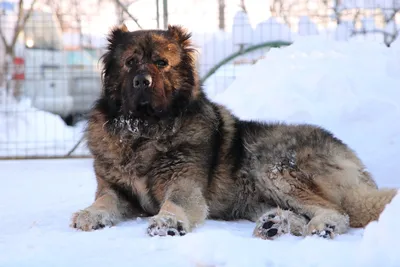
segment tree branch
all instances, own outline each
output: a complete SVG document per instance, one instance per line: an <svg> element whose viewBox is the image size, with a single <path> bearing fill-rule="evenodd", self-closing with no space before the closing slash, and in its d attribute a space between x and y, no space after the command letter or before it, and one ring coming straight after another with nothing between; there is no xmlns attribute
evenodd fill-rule
<svg viewBox="0 0 400 267"><path fill-rule="evenodd" d="M392 37L395 37L396 35L396 33L390 33L386 31L380 29L368 30L368 31L364 29L360 31L353 30L352 32L352 36L354 36L358 34L364 34L373 33L377 33Z"/></svg>
<svg viewBox="0 0 400 267"><path fill-rule="evenodd" d="M137 19L131 15L125 6L124 6L120 0L115 0L115 1L123 10L137 25L141 30L142 28Z"/></svg>
<svg viewBox="0 0 400 267"><path fill-rule="evenodd" d="M0 36L3 43L6 48L8 47L7 41L4 34L3 35L2 29L0 26Z"/></svg>
<svg viewBox="0 0 400 267"><path fill-rule="evenodd" d="M34 5L36 2L36 0L33 0L27 13L25 16L23 16L24 12L23 8L23 4L24 0L20 0L19 3L18 20L17 18L16 26L14 31L14 35L11 43L11 47L14 47L17 41L19 35L21 31L24 27L27 21L31 15L33 10Z"/></svg>
<svg viewBox="0 0 400 267"><path fill-rule="evenodd" d="M392 13L391 17L390 17L386 19L385 17L385 22L388 23L393 20L394 20L397 14L398 11L399 13L400 9L393 9L393 13Z"/></svg>
<svg viewBox="0 0 400 267"><path fill-rule="evenodd" d="M20 27L21 29L20 23L22 19L23 15L24 12L23 7L24 0L19 0L18 7L18 12L16 24L14 30L13 37L10 46L13 47L16 42L17 39L20 32Z"/></svg>
<svg viewBox="0 0 400 267"><path fill-rule="evenodd" d="M30 17L32 13L34 6L34 5L36 2L36 0L33 0L29 9L28 12L24 18L23 22L23 26L25 25L27 21Z"/></svg>

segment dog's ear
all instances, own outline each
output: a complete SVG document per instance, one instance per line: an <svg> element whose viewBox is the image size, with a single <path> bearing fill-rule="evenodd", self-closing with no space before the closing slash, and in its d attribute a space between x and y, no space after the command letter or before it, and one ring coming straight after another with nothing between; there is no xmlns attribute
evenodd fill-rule
<svg viewBox="0 0 400 267"><path fill-rule="evenodd" d="M192 47L192 43L190 39L191 37L191 33L190 33L185 29L181 26L175 25L169 25L168 28L168 32L170 35L172 37L180 44L182 48L187 49L191 48Z"/></svg>
<svg viewBox="0 0 400 267"><path fill-rule="evenodd" d="M105 90L106 95L109 91L114 89L115 80L119 73L114 71L118 69L118 63L115 59L115 55L117 50L118 45L122 44L127 40L127 35L126 35L129 31L125 24L123 24L113 28L110 32L107 38L108 42L107 50L101 58L103 65L102 73L102 77L103 85L106 91Z"/></svg>
<svg viewBox="0 0 400 267"><path fill-rule="evenodd" d="M121 24L121 25L114 27L111 31L108 37L109 47L110 50L115 47L119 44L123 43L124 40L127 32L130 32L125 24Z"/></svg>

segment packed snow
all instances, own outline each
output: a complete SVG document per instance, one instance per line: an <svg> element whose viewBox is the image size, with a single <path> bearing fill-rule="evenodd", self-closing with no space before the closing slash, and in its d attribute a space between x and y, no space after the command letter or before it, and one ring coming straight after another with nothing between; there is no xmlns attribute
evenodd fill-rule
<svg viewBox="0 0 400 267"><path fill-rule="evenodd" d="M84 123L80 123L75 127L70 127L66 125L60 116L40 110L32 106L29 99L25 99L18 101L11 97L5 94L5 90L0 88L0 157L57 156L65 156L79 140L83 133ZM80 155L87 155L87 149L83 142L74 153Z"/></svg>
<svg viewBox="0 0 400 267"><path fill-rule="evenodd" d="M400 197L396 197L386 208L379 221L370 223L365 229L352 229L349 233L330 240L311 237L304 238L285 235L274 241L259 240L251 236L254 224L247 221L226 222L209 220L193 232L181 237L147 237L146 232L147 218L125 222L113 227L92 232L83 232L68 228L71 213L92 204L96 186L91 159L70 160L0 161L2 184L0 188L0 266L10 267L81 266L226 266L281 266L325 267L370 266L400 266L400 255L398 251L400 232L396 231L400 212ZM396 171L400 156L400 78L400 46L386 47L380 43L354 41L348 42L328 41L321 37L306 37L285 48L272 50L261 60L252 67L243 71L226 91L207 91L212 99L227 106L240 118L267 121L305 122L322 125L333 132L354 149L365 162L380 186L400 187L400 177Z"/></svg>

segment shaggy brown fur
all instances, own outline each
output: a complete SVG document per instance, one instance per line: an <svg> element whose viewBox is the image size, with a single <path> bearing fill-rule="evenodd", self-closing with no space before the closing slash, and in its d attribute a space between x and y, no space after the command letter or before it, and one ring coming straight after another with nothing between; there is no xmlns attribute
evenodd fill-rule
<svg viewBox="0 0 400 267"><path fill-rule="evenodd" d="M337 234L345 233L349 227L363 227L377 218L398 191L394 189L379 189L362 163L350 148L326 130L310 125L295 125L264 123L239 120L225 108L211 102L202 92L195 67L194 53L188 33L180 27L170 26L167 31L155 30L129 32L125 27L116 28L110 33L108 51L103 57L104 69L103 75L104 83L103 93L91 112L87 130L88 145L94 157L94 168L98 185L94 203L90 207L73 214L72 226L86 231L116 224L120 221L139 216L152 216L147 230L150 235L183 235L210 218L229 220L246 219L257 222L253 235L266 239L273 239L285 233L297 235L315 235L332 238Z"/></svg>

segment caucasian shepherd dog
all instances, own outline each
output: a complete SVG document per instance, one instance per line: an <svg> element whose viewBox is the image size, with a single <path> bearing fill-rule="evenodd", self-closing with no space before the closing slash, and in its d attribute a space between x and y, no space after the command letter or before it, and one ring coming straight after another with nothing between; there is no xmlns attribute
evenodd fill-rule
<svg viewBox="0 0 400 267"><path fill-rule="evenodd" d="M147 230L149 236L184 235L203 223L207 218L228 220L245 219L257 222L253 235L265 239L274 239L287 233L299 236L313 235L328 238L344 233L351 227L365 227L370 221L377 220L386 205L398 192L394 189L379 189L361 161L349 147L329 132L316 126L267 123L240 120L224 107L211 102L202 91L195 65L195 53L188 33L179 26L171 26L166 30L144 30L129 32L125 26L113 28L108 39L108 49L103 58L103 92L91 111L87 129L88 145L94 157L94 169L97 180L97 189L94 203L73 215L71 226L86 231L114 225L121 221L139 216L151 216Z"/></svg>

